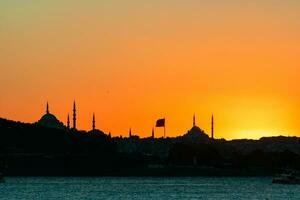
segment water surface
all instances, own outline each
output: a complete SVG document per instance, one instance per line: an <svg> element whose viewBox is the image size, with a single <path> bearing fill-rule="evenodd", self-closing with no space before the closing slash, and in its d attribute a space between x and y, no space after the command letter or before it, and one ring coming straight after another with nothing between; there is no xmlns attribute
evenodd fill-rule
<svg viewBox="0 0 300 200"><path fill-rule="evenodd" d="M271 184L272 177L235 178L223 177L225 178L191 177L178 177L174 178L166 177L156 178L108 177L18 177L7 177L6 182L0 184L0 199L67 199L117 199L145 199L170 199L174 200L181 199L300 199L300 185L281 185Z"/></svg>

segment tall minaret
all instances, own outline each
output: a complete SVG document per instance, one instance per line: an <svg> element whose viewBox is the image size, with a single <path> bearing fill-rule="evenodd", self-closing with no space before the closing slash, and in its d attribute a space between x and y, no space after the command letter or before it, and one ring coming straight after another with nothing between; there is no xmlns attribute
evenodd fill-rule
<svg viewBox="0 0 300 200"><path fill-rule="evenodd" d="M129 137L130 139L132 135L131 131L131 127L129 130Z"/></svg>
<svg viewBox="0 0 300 200"><path fill-rule="evenodd" d="M46 110L46 114L49 114L49 106L47 101Z"/></svg>
<svg viewBox="0 0 300 200"><path fill-rule="evenodd" d="M70 129L70 120L69 115L68 113L67 120L67 128Z"/></svg>
<svg viewBox="0 0 300 200"><path fill-rule="evenodd" d="M193 127L196 126L195 119L195 113L193 116Z"/></svg>
<svg viewBox="0 0 300 200"><path fill-rule="evenodd" d="M73 129L76 129L76 104L74 100L73 107Z"/></svg>
<svg viewBox="0 0 300 200"><path fill-rule="evenodd" d="M95 114L93 113L92 127L93 132L95 129Z"/></svg>
<svg viewBox="0 0 300 200"><path fill-rule="evenodd" d="M214 117L212 113L211 122L211 138L214 139Z"/></svg>

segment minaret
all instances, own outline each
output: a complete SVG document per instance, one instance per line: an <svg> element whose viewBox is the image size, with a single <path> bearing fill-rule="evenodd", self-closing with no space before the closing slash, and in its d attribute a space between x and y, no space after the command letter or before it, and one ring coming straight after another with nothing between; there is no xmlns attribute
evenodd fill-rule
<svg viewBox="0 0 300 200"><path fill-rule="evenodd" d="M49 106L47 101L46 110L46 114L49 114Z"/></svg>
<svg viewBox="0 0 300 200"><path fill-rule="evenodd" d="M131 131L131 127L129 130L129 137L130 139L132 135Z"/></svg>
<svg viewBox="0 0 300 200"><path fill-rule="evenodd" d="M69 115L68 113L67 120L67 128L70 129L70 120Z"/></svg>
<svg viewBox="0 0 300 200"><path fill-rule="evenodd" d="M155 137L154 132L154 128L152 128L152 138L154 138Z"/></svg>
<svg viewBox="0 0 300 200"><path fill-rule="evenodd" d="M195 113L193 116L193 127L196 126L195 119Z"/></svg>
<svg viewBox="0 0 300 200"><path fill-rule="evenodd" d="M74 100L73 109L73 129L76 129L76 104Z"/></svg>
<svg viewBox="0 0 300 200"><path fill-rule="evenodd" d="M93 132L95 129L95 114L93 113L92 127Z"/></svg>
<svg viewBox="0 0 300 200"><path fill-rule="evenodd" d="M211 138L214 139L214 117L212 114L211 123Z"/></svg>

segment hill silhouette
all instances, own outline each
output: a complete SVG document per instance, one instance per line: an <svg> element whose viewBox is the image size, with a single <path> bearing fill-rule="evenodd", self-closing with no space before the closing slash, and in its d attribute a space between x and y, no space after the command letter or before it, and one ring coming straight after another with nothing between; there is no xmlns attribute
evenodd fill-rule
<svg viewBox="0 0 300 200"><path fill-rule="evenodd" d="M291 168L300 171L300 139L296 137L281 137L262 138L258 140L234 140L230 141L211 139L200 129L194 127L182 136L171 138L145 138L133 137L125 138L117 137L113 138L98 129L87 132L70 129L61 129L45 127L38 124L23 123L0 118L0 170L7 175L42 175L69 176L73 175L88 176L187 176L250 175L270 175L283 168Z"/></svg>

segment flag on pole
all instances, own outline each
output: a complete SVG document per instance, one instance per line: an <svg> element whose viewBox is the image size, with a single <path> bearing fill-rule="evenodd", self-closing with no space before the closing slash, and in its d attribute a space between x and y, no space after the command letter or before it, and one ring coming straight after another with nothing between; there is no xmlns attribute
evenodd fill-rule
<svg viewBox="0 0 300 200"><path fill-rule="evenodd" d="M165 118L161 119L158 119L156 122L156 127L165 127Z"/></svg>

